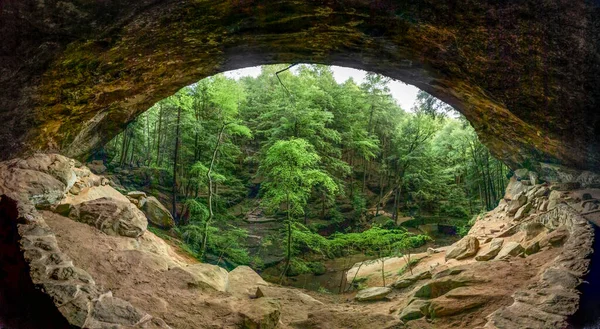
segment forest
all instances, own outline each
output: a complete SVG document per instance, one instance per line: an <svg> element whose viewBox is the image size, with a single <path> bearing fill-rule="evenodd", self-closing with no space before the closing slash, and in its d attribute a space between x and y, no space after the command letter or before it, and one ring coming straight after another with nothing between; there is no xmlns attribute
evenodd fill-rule
<svg viewBox="0 0 600 329"><path fill-rule="evenodd" d="M146 188L150 193L163 195L176 222L176 227L167 234L181 240L185 248L200 259L223 265L248 264L259 270L267 266L278 266L281 276L320 271L319 260L357 253L379 256L405 255L433 239L417 228L426 223L441 223L454 227L458 236L466 234L476 216L495 207L502 196L510 173L508 168L490 154L466 119L448 105L424 92L419 92L416 105L410 109L401 108L388 90L389 78L369 72L360 85L351 79L337 83L329 66L299 65L290 70L287 65L262 66L259 77L228 78L223 73L200 81L157 103L129 124L125 130L104 147L101 153L110 170L116 173L134 168L163 179L142 182L130 188ZM261 258L260 253L248 249L249 229L253 221L278 222L276 235L262 239L260 249L275 244L281 256L273 263Z"/></svg>

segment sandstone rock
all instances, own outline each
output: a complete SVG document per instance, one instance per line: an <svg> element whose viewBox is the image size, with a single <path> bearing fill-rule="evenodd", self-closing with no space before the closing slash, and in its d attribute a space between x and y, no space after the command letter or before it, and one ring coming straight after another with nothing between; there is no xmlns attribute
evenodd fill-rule
<svg viewBox="0 0 600 329"><path fill-rule="evenodd" d="M514 171L514 176L520 181L524 179L528 179L529 177L529 170L524 168L522 168Z"/></svg>
<svg viewBox="0 0 600 329"><path fill-rule="evenodd" d="M147 227L147 220L142 212L130 203L117 200L110 198L101 198L81 203L72 206L69 216L71 219L91 225L110 235L119 235L136 238L143 234Z"/></svg>
<svg viewBox="0 0 600 329"><path fill-rule="evenodd" d="M519 243L515 242L509 242L507 243L506 243L498 254L495 258L496 259L504 259L508 258L512 256L517 256L523 252L524 248Z"/></svg>
<svg viewBox="0 0 600 329"><path fill-rule="evenodd" d="M447 295L432 300L428 310L430 318L438 318L456 315L467 312L484 305L489 301L490 297L483 291L475 290L469 287L459 287L447 293Z"/></svg>
<svg viewBox="0 0 600 329"><path fill-rule="evenodd" d="M538 209L539 210L543 212L547 211L548 210L549 202L548 200L544 200L540 205Z"/></svg>
<svg viewBox="0 0 600 329"><path fill-rule="evenodd" d="M138 201L137 205L139 209L143 209L147 201L147 198L143 197L139 199L138 200Z"/></svg>
<svg viewBox="0 0 600 329"><path fill-rule="evenodd" d="M565 241L569 235L569 231L564 228L561 228L551 232L546 236L542 239L540 241L540 247L543 248L549 245L556 247L562 246Z"/></svg>
<svg viewBox="0 0 600 329"><path fill-rule="evenodd" d="M520 227L521 231L525 232L526 236L525 235L525 240L530 240L537 236L541 233L546 230L545 226L540 223L536 222L527 222L529 223L525 223Z"/></svg>
<svg viewBox="0 0 600 329"><path fill-rule="evenodd" d="M475 260L480 261L487 261L496 257L502 248L503 243L504 239L500 238L496 238L491 241L490 245L486 251L480 255L476 256Z"/></svg>
<svg viewBox="0 0 600 329"><path fill-rule="evenodd" d="M356 294L355 299L358 301L373 301L385 299L392 289L388 287L372 287L361 290Z"/></svg>
<svg viewBox="0 0 600 329"><path fill-rule="evenodd" d="M151 197L146 198L146 202L143 209L149 222L161 228L165 229L169 229L175 226L174 220L170 212L154 197L150 196Z"/></svg>
<svg viewBox="0 0 600 329"><path fill-rule="evenodd" d="M454 289L465 286L473 282L477 282L476 279L464 276L460 276L458 277L450 277L439 279L426 283L418 288L414 294L414 297L430 299L432 298L436 298L445 294Z"/></svg>
<svg viewBox="0 0 600 329"><path fill-rule="evenodd" d="M559 191L551 191L549 197L548 201L548 205L547 210L551 210L555 208L562 198L563 197L563 193Z"/></svg>
<svg viewBox="0 0 600 329"><path fill-rule="evenodd" d="M542 186L534 193L533 197L538 198L547 196L550 192L550 190L549 188L545 186Z"/></svg>
<svg viewBox="0 0 600 329"><path fill-rule="evenodd" d="M121 299L112 297L111 293L101 296L99 300L95 303L92 311L92 315L95 320L106 323L124 325L132 326L138 323L146 314L146 313L133 307L130 303Z"/></svg>
<svg viewBox="0 0 600 329"><path fill-rule="evenodd" d="M519 208L514 217L514 220L518 221L524 218L528 215L529 212L533 207L532 203L528 203L526 204L520 208Z"/></svg>
<svg viewBox="0 0 600 329"><path fill-rule="evenodd" d="M239 266L232 270L229 274L229 285L227 291L236 294L246 296L250 296L254 294L259 286L266 286L270 285L259 276L254 270L247 266Z"/></svg>
<svg viewBox="0 0 600 329"><path fill-rule="evenodd" d="M562 268L555 267L551 267L546 269L542 275L542 280L547 286L552 287L562 287L566 289L572 289L576 288L579 284L579 279L567 270Z"/></svg>
<svg viewBox="0 0 600 329"><path fill-rule="evenodd" d="M426 300L417 299L413 301L406 307L401 311L399 316L400 320L406 322L417 319L424 317L422 316L427 316L429 310L429 306L431 302Z"/></svg>
<svg viewBox="0 0 600 329"><path fill-rule="evenodd" d="M35 205L51 205L57 203L72 186L77 181L77 177L74 173L71 160L62 156L54 154L38 154L25 159L16 159L0 163L0 194L6 194L10 197L16 200L27 199Z"/></svg>
<svg viewBox="0 0 600 329"><path fill-rule="evenodd" d="M127 196L135 199L146 198L147 196L145 192L141 191L132 191L127 193Z"/></svg>
<svg viewBox="0 0 600 329"><path fill-rule="evenodd" d="M540 251L540 246L539 241L532 241L532 242L525 246L524 249L525 255L531 255L536 253Z"/></svg>
<svg viewBox="0 0 600 329"><path fill-rule="evenodd" d="M537 291L520 290L514 293L513 297L516 301L530 305L536 306L541 310L545 312L567 316L574 314L577 310L577 306L579 303L579 296L574 290L568 290L558 286L559 287L543 288Z"/></svg>
<svg viewBox="0 0 600 329"><path fill-rule="evenodd" d="M432 278L432 273L429 271L422 271L424 272L417 273L410 276L406 278L397 280L397 281L392 284L392 287L399 289L408 287L412 285L417 281Z"/></svg>
<svg viewBox="0 0 600 329"><path fill-rule="evenodd" d="M101 160L93 160L93 161L87 164L87 166L93 173L97 174L101 174L105 172L106 172L107 168L105 166L103 161Z"/></svg>
<svg viewBox="0 0 600 329"><path fill-rule="evenodd" d="M577 182L562 182L558 183L553 183L550 188L553 191L569 191L576 190L580 188L581 188L581 183Z"/></svg>
<svg viewBox="0 0 600 329"><path fill-rule="evenodd" d="M479 249L479 242L477 238L470 236L466 236L458 242L450 249L446 251L446 259L456 259L458 260L470 257L476 254Z"/></svg>
<svg viewBox="0 0 600 329"><path fill-rule="evenodd" d="M458 268L450 268L443 270L434 274L432 277L433 279L437 279L442 278L448 276L454 276L464 272L464 269Z"/></svg>
<svg viewBox="0 0 600 329"><path fill-rule="evenodd" d="M296 289L292 289L272 286L258 286L255 294L257 298L269 298L293 301L308 305L319 306L323 305L322 302Z"/></svg>
<svg viewBox="0 0 600 329"><path fill-rule="evenodd" d="M229 284L228 272L224 269L218 266L210 264L201 263L199 264L195 264L184 267L176 267L172 268L168 271L170 277L174 278L187 285L188 288L212 289L225 292L228 288Z"/></svg>
<svg viewBox="0 0 600 329"><path fill-rule="evenodd" d="M277 300L266 298L261 298L259 299L253 300L250 306L241 311L243 322L242 329L274 329L278 327L281 311L281 307Z"/></svg>
<svg viewBox="0 0 600 329"><path fill-rule="evenodd" d="M527 197L524 193L520 193L520 194L514 197L516 198L510 201L507 209L507 213L510 215L514 215L519 209L527 203Z"/></svg>

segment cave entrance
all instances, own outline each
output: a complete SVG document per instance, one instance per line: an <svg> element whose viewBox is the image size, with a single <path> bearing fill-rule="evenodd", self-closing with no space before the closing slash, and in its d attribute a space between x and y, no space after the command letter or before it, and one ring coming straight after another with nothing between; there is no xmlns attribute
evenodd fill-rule
<svg viewBox="0 0 600 329"><path fill-rule="evenodd" d="M227 72L196 82L152 106L94 156L98 168L107 169L111 179L123 191L141 190L158 198L175 217L177 237L200 258L229 268L248 264L276 282L286 238L280 237L288 212L292 213L296 234L331 245L336 233L374 234L370 227L382 228L381 234L425 234L436 239L433 243L415 242L414 247L426 248L451 244L468 231L469 221L481 211L494 209L504 194L510 170L481 143L469 122L446 103L418 89L377 74L341 67L307 64L279 64ZM328 289L345 284L343 275L355 262L391 255L391 250L353 250L325 250L307 241L301 241L295 253L302 260L293 264L290 274L301 275L287 282L303 288ZM298 176L283 187L278 184L288 176L275 177L281 171ZM285 209L288 202L273 192L290 193L294 210ZM208 226L213 226L214 237L208 247L203 244ZM303 156L296 161L287 162L296 153L284 153L290 148ZM303 171L317 176L302 176ZM318 183L305 183L317 179Z"/></svg>

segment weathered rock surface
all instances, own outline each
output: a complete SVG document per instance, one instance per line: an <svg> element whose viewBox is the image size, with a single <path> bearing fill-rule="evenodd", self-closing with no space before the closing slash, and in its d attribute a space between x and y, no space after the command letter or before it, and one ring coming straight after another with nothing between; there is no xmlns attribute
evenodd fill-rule
<svg viewBox="0 0 600 329"><path fill-rule="evenodd" d="M238 295L247 296L251 296L255 294L259 286L266 286L270 285L259 276L254 270L247 266L238 266L228 274L229 283L227 291Z"/></svg>
<svg viewBox="0 0 600 329"><path fill-rule="evenodd" d="M476 256L475 260L480 261L487 261L496 257L502 248L503 243L505 239L499 238L494 238L490 243L490 244L486 250L480 255Z"/></svg>
<svg viewBox="0 0 600 329"><path fill-rule="evenodd" d="M143 210L149 222L161 228L165 229L169 229L175 226L174 220L170 212L155 198L155 197L151 196L144 199L146 200L144 205Z"/></svg>
<svg viewBox="0 0 600 329"><path fill-rule="evenodd" d="M479 248L479 241L477 238L470 236L466 236L458 242L450 249L446 253L446 259L455 259L459 260L473 256L478 252Z"/></svg>
<svg viewBox="0 0 600 329"><path fill-rule="evenodd" d="M495 258L496 259L505 259L511 257L517 256L523 252L524 250L520 243L512 241L505 244L504 245L498 254Z"/></svg>
<svg viewBox="0 0 600 329"><path fill-rule="evenodd" d="M187 266L170 268L168 276L172 279L187 285L189 288L212 289L219 291L227 291L229 284L228 272L224 269L218 266L209 264L196 264Z"/></svg>
<svg viewBox="0 0 600 329"><path fill-rule="evenodd" d="M302 2L267 3L257 9L254 3L172 2L158 4L154 1L73 3L27 0L8 2L0 14L4 57L0 63L1 121L6 125L0 135L4 157L29 149L61 149L67 154L83 158L122 130L124 125L157 101L186 85L218 72L247 65L307 61L363 68L414 84L451 104L468 118L491 151L516 169L519 163L539 161L557 163L575 168L598 169L599 164L596 108L600 97L593 90L598 81L598 11L596 2L566 2L554 0L543 6L482 0L475 7L462 2L451 8L440 2L387 4L373 7L369 2L351 2L344 5ZM546 60L539 65L531 65L536 53L543 53ZM173 75L166 77L163 69L168 66ZM177 54L176 62L166 54ZM109 40L102 31L111 31ZM443 11L445 19L438 19Z"/></svg>
<svg viewBox="0 0 600 329"><path fill-rule="evenodd" d="M147 222L146 218L142 212L130 203L110 198L101 198L72 205L71 206L68 215L71 219L91 225L110 235L120 235L130 237L138 237L142 235L147 227Z"/></svg>
<svg viewBox="0 0 600 329"><path fill-rule="evenodd" d="M356 301L373 301L385 299L392 289L388 287L370 287L372 288L367 288L359 291L355 297Z"/></svg>

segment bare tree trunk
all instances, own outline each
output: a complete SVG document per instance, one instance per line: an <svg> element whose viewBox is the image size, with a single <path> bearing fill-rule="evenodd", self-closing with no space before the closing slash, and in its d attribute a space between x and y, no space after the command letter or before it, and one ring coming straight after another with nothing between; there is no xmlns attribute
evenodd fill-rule
<svg viewBox="0 0 600 329"><path fill-rule="evenodd" d="M209 216L205 222L204 229L204 235L202 248L200 256L203 257L206 251L207 246L208 234L208 230L210 223L214 217L213 206L213 198L214 192L213 187L212 172L222 138L222 136L227 125L228 124L223 124L219 132L215 147L213 153L210 165L206 175L209 183L208 196L208 200Z"/></svg>
<svg viewBox="0 0 600 329"><path fill-rule="evenodd" d="M159 116L158 121L157 142L157 150L156 165L160 167L161 163L161 139L162 129L163 113L163 109L162 104L159 103Z"/></svg>
<svg viewBox="0 0 600 329"><path fill-rule="evenodd" d="M174 153L173 176L172 200L172 215L176 222L176 224L178 220L177 215L176 205L177 201L176 202L177 192L177 166L178 162L179 142L179 138L180 126L179 128L181 113L181 107L178 107L178 111L176 128L175 147Z"/></svg>

